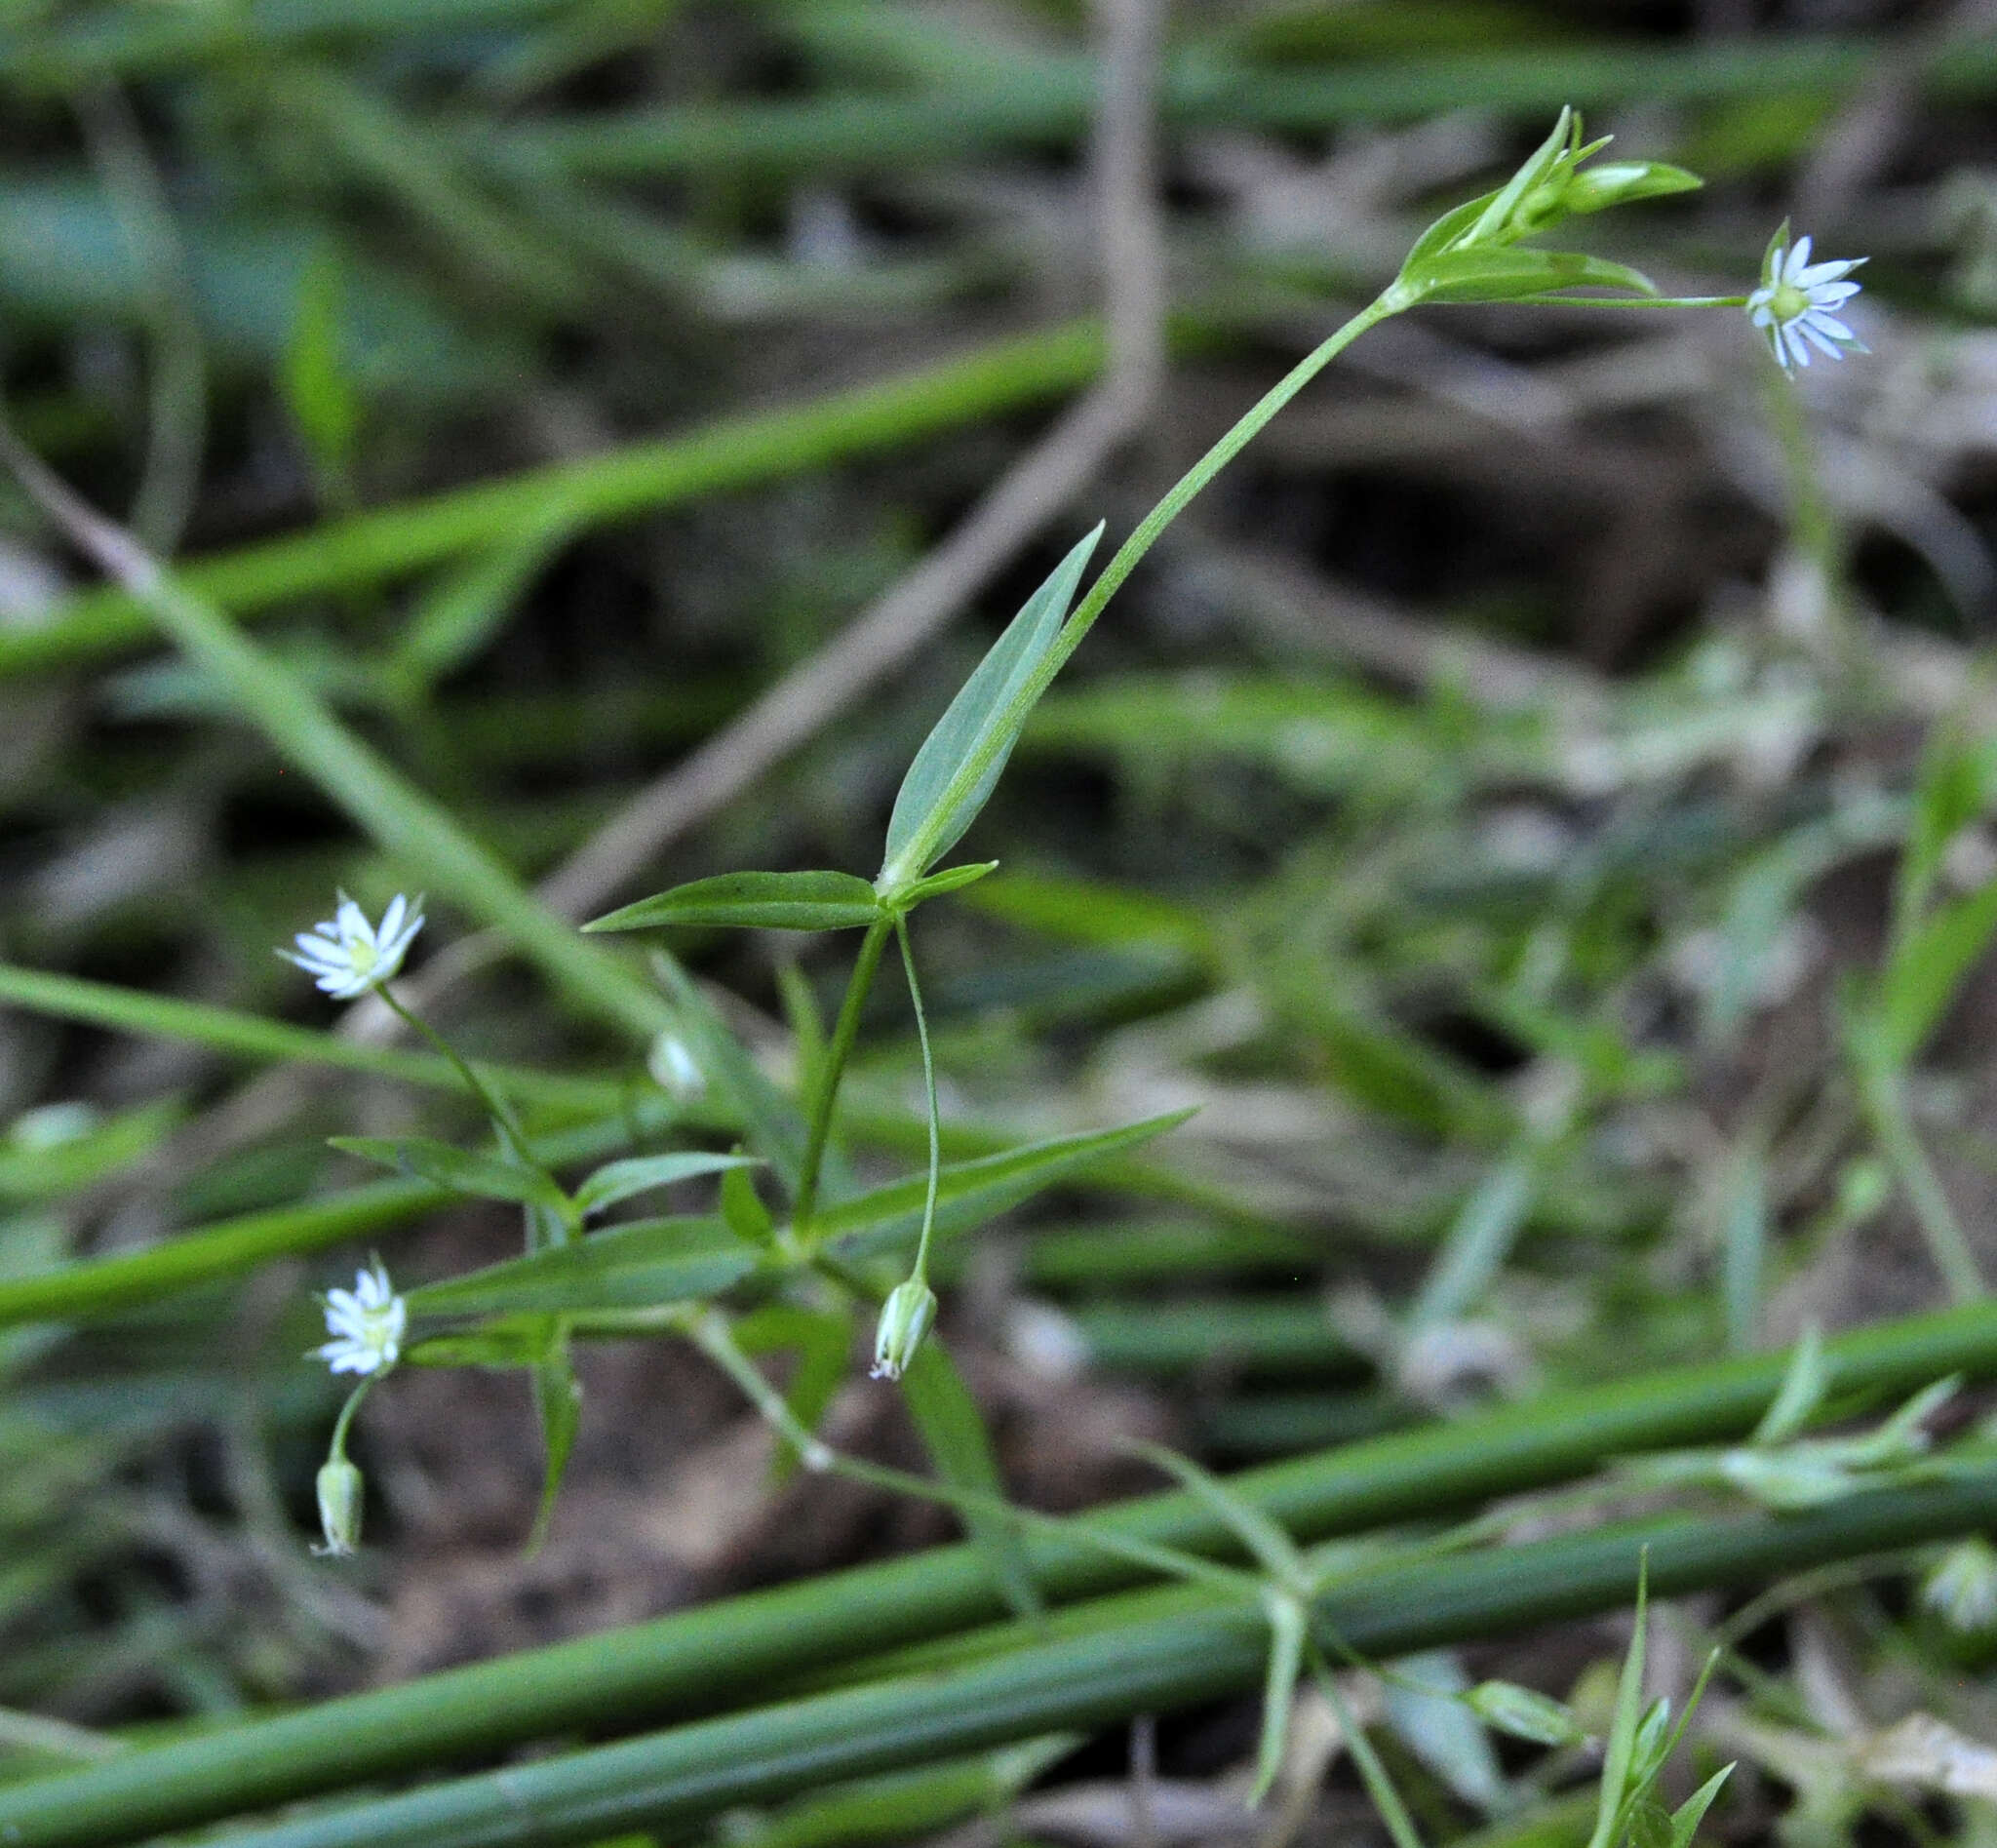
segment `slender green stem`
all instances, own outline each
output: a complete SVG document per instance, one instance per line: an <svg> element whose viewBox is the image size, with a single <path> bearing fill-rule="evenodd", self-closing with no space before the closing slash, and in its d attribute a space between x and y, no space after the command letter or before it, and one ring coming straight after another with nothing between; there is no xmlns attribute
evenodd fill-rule
<svg viewBox="0 0 1997 1848"><path fill-rule="evenodd" d="M1899 1074L1882 1068L1876 1058L1861 1050L1858 1056L1858 1087L1863 1111L1905 1194L1931 1255L1954 1301L1966 1304L1983 1298L1988 1292L1961 1225L1912 1124Z"/></svg>
<svg viewBox="0 0 1997 1848"><path fill-rule="evenodd" d="M948 1634L1005 1615L982 1553L960 1544L849 1570L124 1754L121 1761L0 1789L0 1828L19 1828L18 1848L96 1848L538 1739L609 1729L759 1697L783 1677ZM1484 1500L1568 1481L1619 1453L1731 1440L1751 1432L1780 1389L1787 1357L1763 1354L1670 1370L1374 1439L1233 1476L1230 1487L1307 1543L1475 1507ZM1421 1548L1405 1575L1428 1631L1389 1630L1376 1575L1338 1598L1337 1632L1374 1658L1494 1630L1492 1575L1512 1582L1504 1621L1527 1621L1526 1586L1574 1588L1562 1571L1523 1573L1523 1547L1461 1555L1444 1574ZM1954 1371L1976 1381L1997 1377L1997 1306L1986 1304L1861 1328L1823 1347L1832 1396L1875 1397L1911 1391ZM1883 1502L1873 1495L1770 1523L1769 1570L1794 1571L1816 1561L1791 1542L1831 1520L1844 1557L1943 1534L1959 1488L1896 1502L1907 1518L1890 1532L1865 1514ZM1076 1524L1184 1551L1226 1553L1233 1543L1215 1514L1182 1491L1096 1512ZM1105 1593L1139 1582L1141 1574L1060 1533L1025 1535L1035 1582L1051 1603ZM1146 1671L1131 1711L1159 1697L1168 1659L1182 1670L1214 1640L1208 1632L1145 1641ZM1252 1682L1266 1642L1266 1624L1244 1605L1234 1684ZM1024 1659L1014 1689L1036 1704L1059 1664ZM1603 1606L1626 1597L1635 1570L1635 1548L1623 1552ZM1655 1590L1684 1590L1666 1551L1653 1551ZM1760 1568L1723 1546L1709 1560L1747 1577ZM1113 1641L1088 1673L1137 1659ZM1996 1505L1970 1514L1978 1524L1997 1517Z"/></svg>
<svg viewBox="0 0 1997 1848"><path fill-rule="evenodd" d="M934 830L957 812L1019 734L1027 718L1115 594L1165 529L1240 451L1333 359L1369 328L1416 303L1414 296L1395 284L1321 342L1250 408L1159 500L1103 570L1033 671L929 807L933 826L920 831L877 879L877 888L889 895L919 880L935 852Z"/></svg>
<svg viewBox="0 0 1997 1848"><path fill-rule="evenodd" d="M703 1818L798 1789L1067 1728L1095 1726L1239 1692L1259 1681L1267 1651L1267 1622L1257 1605L1233 1592L1187 1586L1141 1600L1106 1600L1093 1623L1016 1627L997 1648L982 1642L959 1664L919 1669L606 1745L280 1821L232 1835L233 1848L500 1848L500 1844L590 1842L635 1827L677 1832ZM1465 1555L1439 1576L1430 1563L1379 1565L1313 1601L1312 1620L1369 1657L1386 1658L1625 1607L1647 1552L1652 1594L1669 1597L1742 1584L1844 1556L1976 1531L1997 1518L1997 1469L1943 1484L1860 1495L1803 1514L1647 1521ZM142 1831L131 1815L98 1808L86 1834L82 1816L50 1812L52 1792L140 1771L148 1754L133 1753L104 1765L0 1791L0 1823L14 1848L64 1848L87 1840L100 1848Z"/></svg>
<svg viewBox="0 0 1997 1848"><path fill-rule="evenodd" d="M893 926L885 915L867 928L844 995L832 1039L821 1064L809 1120L793 1216L793 1227L800 1239L808 1239L810 1220L816 1206L822 1167L842 1080L858 1032L862 1010Z"/></svg>
<svg viewBox="0 0 1997 1848"><path fill-rule="evenodd" d="M359 1407L377 1376L371 1375L362 1379L346 1398L338 1415L330 1442L328 1456L330 1461L337 1462L346 1460L346 1441L352 1421Z"/></svg>
<svg viewBox="0 0 1997 1848"><path fill-rule="evenodd" d="M296 599L376 584L510 539L560 514L582 528L798 475L851 457L903 448L931 436L1062 396L1088 383L1102 368L1103 335L1095 320L1078 320L1048 331L987 345L937 366L796 405L719 420L663 438L375 510L183 566L179 578L187 593L230 611L251 614ZM145 603L123 587L81 591L58 607L44 622L0 631L0 678L90 662L144 644L151 629Z"/></svg>
<svg viewBox="0 0 1997 1848"><path fill-rule="evenodd" d="M485 1109L510 1154L518 1160L530 1161L524 1133L509 1104L446 1039L399 999L386 982L376 990L384 1003L409 1027L448 1060L473 1097Z"/></svg>
<svg viewBox="0 0 1997 1848"><path fill-rule="evenodd" d="M924 1079L928 1132L928 1168L922 1221L911 1278L920 1283L927 1283L927 1271L940 1175L940 1121L933 1056L906 922L906 913L896 912L894 924L918 1029Z"/></svg>
<svg viewBox="0 0 1997 1848"><path fill-rule="evenodd" d="M180 1040L243 1059L325 1066L432 1088L454 1089L462 1082L453 1066L426 1053L366 1043L239 1010L51 972L0 963L0 1003L113 1030ZM492 1065L487 1080L527 1101L574 1114L614 1111L629 1088L615 1080Z"/></svg>
<svg viewBox="0 0 1997 1848"><path fill-rule="evenodd" d="M725 1371L778 1436L792 1448L804 1468L949 1508L960 1514L990 1516L1085 1546L1107 1556L1169 1578L1205 1584L1253 1596L1262 1582L1254 1575L1177 1549L1155 1546L1104 1528L1081 1529L1069 1520L1021 1506L976 1488L924 1477L840 1451L806 1430L735 1341L724 1317L714 1311L683 1312L676 1320L703 1352Z"/></svg>
<svg viewBox="0 0 1997 1848"><path fill-rule="evenodd" d="M1745 307L1749 298L1746 295L1681 297L1658 296L1586 296L1555 293L1508 297L1508 305L1548 305L1578 307L1654 309L1663 308Z"/></svg>
<svg viewBox="0 0 1997 1848"><path fill-rule="evenodd" d="M1419 1831L1388 1771L1371 1745L1364 1728L1351 1711L1325 1658L1312 1644L1312 1669L1315 1683L1338 1721L1345 1744L1352 1758L1370 1798L1396 1848L1425 1848Z"/></svg>
<svg viewBox="0 0 1997 1848"><path fill-rule="evenodd" d="M497 928L571 1000L646 1042L671 1024L671 1012L659 995L631 969L547 909L490 851L465 832L448 811L345 727L327 704L286 666L249 640L219 609L81 499L0 421L0 455L39 507L137 601L188 657L217 677L245 715L387 852L427 873L480 921Z"/></svg>

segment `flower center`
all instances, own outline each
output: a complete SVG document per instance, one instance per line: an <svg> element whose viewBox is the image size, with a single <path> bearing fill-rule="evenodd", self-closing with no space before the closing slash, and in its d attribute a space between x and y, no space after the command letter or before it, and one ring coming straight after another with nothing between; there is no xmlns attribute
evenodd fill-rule
<svg viewBox="0 0 1997 1848"><path fill-rule="evenodd" d="M1769 308L1777 321L1785 324L1796 320L1813 306L1812 297L1806 290L1794 284L1782 283L1776 286L1769 298Z"/></svg>

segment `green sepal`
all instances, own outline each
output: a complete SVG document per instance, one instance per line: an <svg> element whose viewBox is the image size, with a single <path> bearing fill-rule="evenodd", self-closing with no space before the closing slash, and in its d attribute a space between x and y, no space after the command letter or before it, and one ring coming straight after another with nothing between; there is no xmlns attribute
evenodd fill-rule
<svg viewBox="0 0 1997 1848"><path fill-rule="evenodd" d="M619 909L583 926L586 932L609 932L669 926L767 928L815 931L868 926L878 921L881 909L873 887L859 877L836 871L751 872L721 875L684 885Z"/></svg>

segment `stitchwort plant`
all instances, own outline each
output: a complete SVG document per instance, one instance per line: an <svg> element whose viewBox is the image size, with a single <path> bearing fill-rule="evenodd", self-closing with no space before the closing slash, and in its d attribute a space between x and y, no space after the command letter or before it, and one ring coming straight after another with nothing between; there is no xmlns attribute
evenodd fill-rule
<svg viewBox="0 0 1997 1848"><path fill-rule="evenodd" d="M1031 712L1157 536L1282 408L1359 335L1386 319L1430 304L1512 302L1745 309L1787 372L1808 354L1858 345L1833 313L1856 294L1851 261L1811 264L1809 242L1776 234L1760 289L1737 296L1666 297L1635 267L1543 241L1578 218L1699 186L1697 177L1665 162L1607 158L1571 108L1503 185L1443 215L1421 235L1386 290L1296 365L1167 492L1083 590L1102 526L1072 546L959 688L913 759L891 808L878 871L745 871L703 879L632 903L585 926L596 934L731 928L861 934L833 1029L806 1059L799 1100L783 1096L745 1057L660 940L653 963L673 1013L650 1061L668 1126L715 1086L733 1097L749 1125L749 1152L675 1151L613 1160L568 1189L496 1084L400 1002L391 984L422 922L421 906L397 895L376 925L342 893L334 918L283 952L337 1000L374 993L447 1058L490 1124L492 1148L477 1153L423 1137L337 1138L335 1146L462 1196L513 1202L524 1214L522 1257L395 1297L380 1272L365 1273L323 1358L365 1375L342 1415L332 1462L346 1467L342 1443L356 1402L403 1350L412 1363L523 1365L531 1377L547 1461L537 1532L544 1529L581 1412L569 1346L574 1335L664 1330L687 1335L728 1370L803 1459L823 1468L833 1460L812 1432L840 1369L803 1363L789 1396L764 1390L753 1359L764 1340L825 1356L844 1353L855 1309L874 1306L873 1373L905 1393L941 1481L1018 1610L1038 1601L1015 1521L1000 1501L989 1441L939 1337L930 1267L937 1239L958 1236L1088 1160L1164 1133L1181 1118L1172 1115L952 1164L943 1162L935 1072L910 921L920 906L987 877L995 861L945 864L990 799ZM836 1140L840 1097L866 1003L891 940L907 981L921 1053L929 1158L920 1180L863 1191L845 1166ZM715 1211L587 1224L627 1198L703 1175L721 1178ZM783 1197L774 1206L757 1187L759 1166ZM329 1546L354 1525L328 1518Z"/></svg>

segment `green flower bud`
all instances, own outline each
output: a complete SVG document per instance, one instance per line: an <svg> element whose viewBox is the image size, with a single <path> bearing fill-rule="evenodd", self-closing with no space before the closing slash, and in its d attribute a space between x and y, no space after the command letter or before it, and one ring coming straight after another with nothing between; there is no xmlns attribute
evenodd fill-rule
<svg viewBox="0 0 1997 1848"><path fill-rule="evenodd" d="M878 1329L873 1378L898 1380L913 1360L937 1315L937 1298L925 1283L912 1277L894 1289L883 1306Z"/></svg>
<svg viewBox="0 0 1997 1848"><path fill-rule="evenodd" d="M1683 168L1658 161L1629 160L1608 162L1569 173L1556 204L1563 215L1590 214L1631 202L1697 189L1703 185L1701 178Z"/></svg>
<svg viewBox="0 0 1997 1848"><path fill-rule="evenodd" d="M325 1544L318 1551L324 1554L336 1557L352 1555L359 1541L365 1491L363 1474L345 1457L330 1458L317 1473L316 1489Z"/></svg>
<svg viewBox="0 0 1997 1848"><path fill-rule="evenodd" d="M1488 1727L1508 1736L1548 1747L1579 1743L1587 1736L1568 1707L1534 1690L1508 1681L1484 1681L1464 1696L1465 1703Z"/></svg>

